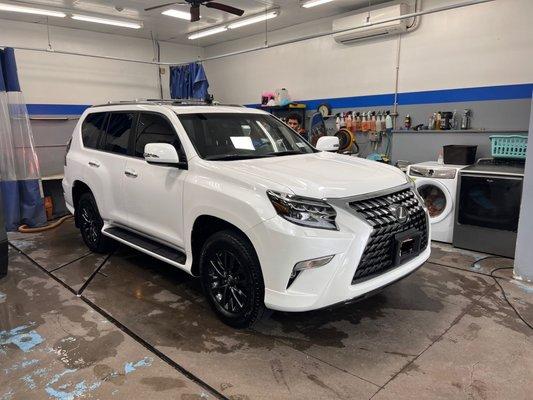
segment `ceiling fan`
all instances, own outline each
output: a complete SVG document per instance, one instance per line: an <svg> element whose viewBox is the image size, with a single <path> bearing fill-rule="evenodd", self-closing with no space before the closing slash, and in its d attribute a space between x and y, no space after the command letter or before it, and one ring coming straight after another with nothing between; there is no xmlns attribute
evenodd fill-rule
<svg viewBox="0 0 533 400"><path fill-rule="evenodd" d="M185 5L190 4L191 22L197 22L200 18L200 4L208 8L218 9L218 10L240 16L244 15L244 10L210 0L185 0L183 1L177 1L146 8L144 11L150 11L156 9L163 8L171 5L178 4Z"/></svg>

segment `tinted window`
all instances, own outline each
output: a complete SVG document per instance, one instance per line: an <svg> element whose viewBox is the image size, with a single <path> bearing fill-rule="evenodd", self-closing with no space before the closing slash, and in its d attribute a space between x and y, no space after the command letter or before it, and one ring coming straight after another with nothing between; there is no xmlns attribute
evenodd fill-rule
<svg viewBox="0 0 533 400"><path fill-rule="evenodd" d="M106 140L104 150L120 154L128 154L128 146L129 138L135 115L134 113L111 113L110 116L106 132Z"/></svg>
<svg viewBox="0 0 533 400"><path fill-rule="evenodd" d="M145 145L149 143L168 143L173 145L179 153L180 151L180 143L177 135L170 123L161 115L153 114L141 114L139 120L137 127L135 145L135 157L143 157L144 149Z"/></svg>
<svg viewBox="0 0 533 400"><path fill-rule="evenodd" d="M82 124L82 138L84 146L93 149L97 148L98 142L103 129L106 115L106 113L91 113L93 114L88 114Z"/></svg>

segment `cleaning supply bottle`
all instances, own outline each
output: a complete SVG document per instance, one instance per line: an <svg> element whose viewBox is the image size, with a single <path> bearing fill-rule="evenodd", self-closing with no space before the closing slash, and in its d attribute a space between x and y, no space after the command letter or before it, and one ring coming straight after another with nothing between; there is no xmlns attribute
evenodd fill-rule
<svg viewBox="0 0 533 400"><path fill-rule="evenodd" d="M393 123L392 118L390 114L390 111L387 111L386 114L385 122L386 126L386 130L392 130L393 126Z"/></svg>
<svg viewBox="0 0 533 400"><path fill-rule="evenodd" d="M366 132L368 131L367 116L365 112L363 112L362 115L362 120L361 125L362 129L361 130L362 132Z"/></svg>
<svg viewBox="0 0 533 400"><path fill-rule="evenodd" d="M335 122L336 130L337 131L339 131L341 127L341 121L340 114L338 114L337 113Z"/></svg>
<svg viewBox="0 0 533 400"><path fill-rule="evenodd" d="M441 129L441 125L442 115L440 111L438 111L436 116L435 123L435 128L436 130L440 130Z"/></svg>
<svg viewBox="0 0 533 400"><path fill-rule="evenodd" d="M411 118L409 114L407 114L404 121L404 125L405 129L409 130L411 127Z"/></svg>
<svg viewBox="0 0 533 400"><path fill-rule="evenodd" d="M372 132L376 132L376 112L372 110L370 123L369 130Z"/></svg>
<svg viewBox="0 0 533 400"><path fill-rule="evenodd" d="M361 117L360 112L356 112L355 128L355 132L362 132L362 121Z"/></svg>

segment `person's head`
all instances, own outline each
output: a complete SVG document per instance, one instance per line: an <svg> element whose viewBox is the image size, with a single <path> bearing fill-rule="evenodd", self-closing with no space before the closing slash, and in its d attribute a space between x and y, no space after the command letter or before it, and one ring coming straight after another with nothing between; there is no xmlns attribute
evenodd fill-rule
<svg viewBox="0 0 533 400"><path fill-rule="evenodd" d="M288 115L287 120L287 125L293 129L294 130L298 132L300 128L302 120L301 119L300 115L296 113L292 113Z"/></svg>

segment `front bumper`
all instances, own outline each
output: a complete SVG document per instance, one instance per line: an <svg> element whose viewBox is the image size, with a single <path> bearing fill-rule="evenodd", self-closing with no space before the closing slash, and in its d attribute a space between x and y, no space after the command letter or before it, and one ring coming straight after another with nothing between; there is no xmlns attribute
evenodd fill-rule
<svg viewBox="0 0 533 400"><path fill-rule="evenodd" d="M352 280L372 231L371 226L362 219L356 217L345 209L336 207L339 230L335 231L307 228L293 224L278 216L263 222L247 232L257 252L261 264L265 286L265 305L271 309L283 311L309 311L352 300L378 290L410 274L423 264L430 257L430 240L419 255L401 265L365 280L352 284ZM333 260L321 267L302 271L290 286L288 285L293 267L298 262L334 254ZM428 237L430 227L428 223Z"/></svg>

